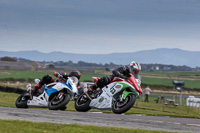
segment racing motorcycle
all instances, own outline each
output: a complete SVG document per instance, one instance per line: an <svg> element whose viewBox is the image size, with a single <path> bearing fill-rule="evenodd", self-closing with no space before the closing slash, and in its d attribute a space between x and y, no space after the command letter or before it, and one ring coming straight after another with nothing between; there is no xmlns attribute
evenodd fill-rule
<svg viewBox="0 0 200 133"><path fill-rule="evenodd" d="M118 77L116 77L106 86L101 89L102 88L97 88L97 89L91 92L90 90L88 93L88 89L84 89L84 93L80 95L77 99L75 103L75 108L77 111L84 112L88 111L91 109L108 110L112 110L114 113L119 114L124 113L127 111L134 105L136 98L138 98L141 93L142 95L142 91L140 85L141 81L140 80L136 80L134 76L131 74L130 73L131 77L127 79L123 79ZM94 82L95 82L100 78L93 77Z"/></svg>
<svg viewBox="0 0 200 133"><path fill-rule="evenodd" d="M39 93L35 96L32 96L30 92L31 88L31 84L30 83L26 85L27 91L18 97L16 101L16 107L19 108L38 107L46 107L50 109L48 110L65 110L67 105L69 101L74 99L78 92L77 89L78 79L75 77L68 77L68 79L63 78L62 75L58 74L53 76L59 77L58 78L58 80L60 82L54 82L46 85L46 84L43 85L41 89L36 93ZM35 79L35 84L39 83L40 80L39 79Z"/></svg>

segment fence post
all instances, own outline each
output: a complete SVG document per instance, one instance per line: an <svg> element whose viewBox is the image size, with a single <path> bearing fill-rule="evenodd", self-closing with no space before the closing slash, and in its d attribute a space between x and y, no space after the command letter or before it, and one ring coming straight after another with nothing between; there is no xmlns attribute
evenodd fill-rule
<svg viewBox="0 0 200 133"><path fill-rule="evenodd" d="M182 101L184 107L186 104L184 101L185 101L185 96L183 94Z"/></svg>
<svg viewBox="0 0 200 133"><path fill-rule="evenodd" d="M200 112L200 106L199 104L198 113Z"/></svg>
<svg viewBox="0 0 200 133"><path fill-rule="evenodd" d="M198 112L197 110L198 114L200 110L200 101L197 102L198 104L197 108Z"/></svg>
<svg viewBox="0 0 200 133"><path fill-rule="evenodd" d="M198 112L198 102L196 102L195 112Z"/></svg>
<svg viewBox="0 0 200 133"><path fill-rule="evenodd" d="M163 107L162 111L164 112L165 108L165 100L163 103Z"/></svg>
<svg viewBox="0 0 200 133"><path fill-rule="evenodd" d="M188 111L187 109L187 114L189 114L190 106L190 98L188 102L189 102Z"/></svg>

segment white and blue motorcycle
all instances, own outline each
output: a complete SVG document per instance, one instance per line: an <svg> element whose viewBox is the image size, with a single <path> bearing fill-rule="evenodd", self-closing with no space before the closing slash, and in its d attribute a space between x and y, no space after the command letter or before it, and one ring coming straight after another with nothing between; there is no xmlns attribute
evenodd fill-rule
<svg viewBox="0 0 200 133"><path fill-rule="evenodd" d="M26 85L27 91L18 97L16 101L16 107L19 108L39 107L48 108L51 110L65 110L66 108L66 106L70 100L74 100L74 98L77 94L78 92L77 88L78 80L76 77L68 77L68 79L65 79L61 76L63 75L58 75L58 77L60 81L58 82L54 82L47 85L46 84L39 90L37 95L36 96L32 96L30 92L31 86L30 82L27 86ZM35 83L39 83L40 80L39 79L35 79Z"/></svg>

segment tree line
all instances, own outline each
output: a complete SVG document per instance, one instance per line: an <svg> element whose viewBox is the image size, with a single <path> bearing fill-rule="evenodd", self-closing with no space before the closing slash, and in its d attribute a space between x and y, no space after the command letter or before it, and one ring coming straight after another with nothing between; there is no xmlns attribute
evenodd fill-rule
<svg viewBox="0 0 200 133"><path fill-rule="evenodd" d="M37 62L43 64L47 64L47 68L49 67L53 68L60 67L68 67L85 68L103 68L109 70L115 69L121 66L123 66L122 65L111 63L113 62L103 64L99 63L92 63L81 61L79 61L76 63L70 60L71 61L63 62L65 61L49 62L47 61ZM177 66L173 65L157 64L146 64L142 63L141 65L142 67L142 71L181 71L196 72L200 72L200 67L192 68L188 66ZM15 58L9 57L5 56L7 57L1 57L0 60L3 61L21 62L25 62L29 63L33 61L27 59L21 58Z"/></svg>
<svg viewBox="0 0 200 133"><path fill-rule="evenodd" d="M58 66L65 67L65 66L69 67L86 68L103 68L109 70L115 69L121 66L123 66L124 65L115 64L111 62L109 63L104 64L90 63L82 61L80 61L76 63L75 63L71 61L66 62L60 61L58 62L46 62L44 63L49 63L54 65L54 67ZM173 71L179 71L196 72L200 72L200 67L192 68L188 66L177 66L173 65L157 64L143 64L142 62L141 67L142 65L142 71L164 71L168 72Z"/></svg>

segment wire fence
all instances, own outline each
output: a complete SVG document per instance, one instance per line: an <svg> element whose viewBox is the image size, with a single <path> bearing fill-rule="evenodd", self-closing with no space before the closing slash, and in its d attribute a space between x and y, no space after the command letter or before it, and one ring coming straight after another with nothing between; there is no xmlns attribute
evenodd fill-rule
<svg viewBox="0 0 200 133"><path fill-rule="evenodd" d="M185 106L187 107L187 111L188 115L191 111L194 112L195 112L200 114L200 96L191 96L185 95L169 94L150 94L150 97L154 99L155 103L159 103L163 104L163 112L168 105L181 106ZM142 94L140 98L140 101L144 101L145 99L145 94Z"/></svg>

